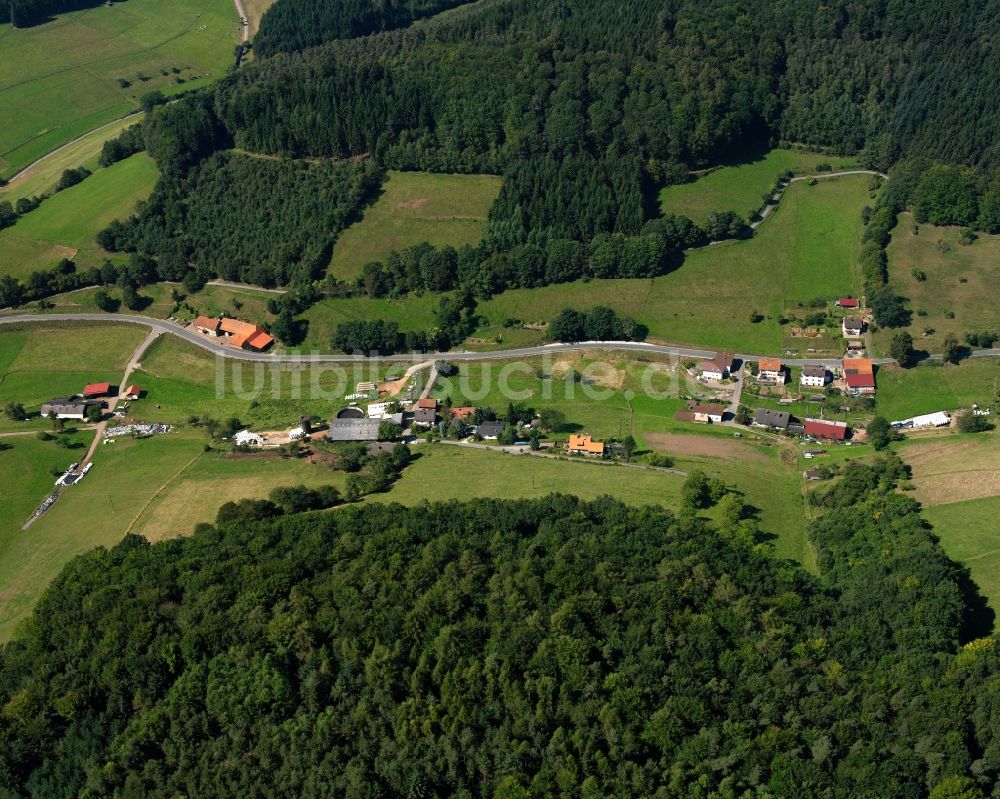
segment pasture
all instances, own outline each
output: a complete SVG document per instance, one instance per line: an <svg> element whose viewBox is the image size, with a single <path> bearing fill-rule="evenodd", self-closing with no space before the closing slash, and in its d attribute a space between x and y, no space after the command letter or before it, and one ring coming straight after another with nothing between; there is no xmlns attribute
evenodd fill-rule
<svg viewBox="0 0 1000 799"><path fill-rule="evenodd" d="M438 246L450 245L457 248L463 245L477 243L481 238L489 209L499 191L501 178L489 175L456 175L389 171L378 199L364 210L362 219L341 233L334 245L328 272L342 280L351 281L359 275L364 264L385 259L389 252L425 242Z"/></svg>
<svg viewBox="0 0 1000 799"><path fill-rule="evenodd" d="M0 176L9 177L45 153L137 108L139 96L156 89L168 95L206 85L224 74L233 61L233 48L238 43L239 27L235 8L229 0L131 0L62 14L45 23L24 29L3 26L0 36L0 64L4 65L0 78Z"/></svg>
<svg viewBox="0 0 1000 799"><path fill-rule="evenodd" d="M996 611L1000 610L1000 527L997 523L997 514L1000 509L1000 433L994 432L968 435L940 434L907 440L899 446L898 453L911 468L915 498L924 506L924 515L931 523L949 557L968 566L973 578Z"/></svg>
<svg viewBox="0 0 1000 799"><path fill-rule="evenodd" d="M891 421L925 413L968 407L975 403L985 406L997 402L1000 397L1000 358L986 357L966 360L957 365L936 361L925 362L913 368L879 367L876 377L878 386L877 411Z"/></svg>
<svg viewBox="0 0 1000 799"><path fill-rule="evenodd" d="M774 187L778 176L788 170L798 174L812 174L819 163L828 163L835 169L849 168L855 165L851 159L821 155L807 150L787 149L775 149L745 162L723 165L711 170L689 183L670 185L660 190L659 205L663 213L686 215L697 223L704 224L712 212L732 210L748 219L762 207L764 194Z"/></svg>
<svg viewBox="0 0 1000 799"><path fill-rule="evenodd" d="M98 157L105 142L118 136L123 130L140 121L140 117L131 116L117 120L90 133L52 153L26 170L5 186L0 187L0 200L13 202L22 197L39 196L53 192L64 170L83 166L93 172L98 168Z"/></svg>
<svg viewBox="0 0 1000 799"><path fill-rule="evenodd" d="M7 326L0 328L0 406L12 401L22 403L29 412L37 412L41 404L53 397L80 392L86 383L107 381L116 384L120 381L125 366L148 332L145 328L126 324L61 324L55 319L52 323L26 325L12 329ZM0 430L23 430L26 423L9 421L5 416L0 416ZM33 425L47 428L48 421L38 420Z"/></svg>
<svg viewBox="0 0 1000 799"><path fill-rule="evenodd" d="M505 333L502 320L549 321L563 306L585 310L597 305L607 305L648 325L651 340L733 349L745 353L778 353L782 350L783 328L779 323L786 308L819 297L830 299L841 294L857 294L857 258L861 223L859 211L868 197L868 176L849 176L820 181L815 187L800 183L792 184L778 208L750 240L729 242L692 251L677 270L652 280L585 280L533 289L514 289L479 304L478 312L485 320L476 337L492 338ZM437 297L427 295L399 300L337 299L322 300L305 314L310 326L307 346L327 347L337 324L348 319L379 318L398 321L401 330L431 327ZM763 318L751 322L753 311Z"/></svg>
<svg viewBox="0 0 1000 799"><path fill-rule="evenodd" d="M912 214L906 213L900 215L887 250L890 281L893 288L907 299L907 306L913 314L909 329L917 348L941 353L944 338L952 333L960 339L966 331L1000 330L1000 236L983 234L969 246L959 242L960 229L955 227L937 227L927 224L919 225L915 236ZM885 329L877 334L876 341L886 350L895 331ZM913 274L914 269L922 272L926 279L918 280Z"/></svg>
<svg viewBox="0 0 1000 799"><path fill-rule="evenodd" d="M996 613L1000 608L1000 531L997 527L997 519L1000 514L1000 496L977 499L926 507L923 514L932 525L946 553L953 559L967 566L973 579Z"/></svg>
<svg viewBox="0 0 1000 799"><path fill-rule="evenodd" d="M47 199L37 208L20 218L13 226L0 231L0 273L23 278L35 270L51 268L63 257L75 260L78 268L98 266L108 254L95 243L94 237L114 219L124 217L134 212L137 202L148 197L158 177L154 162L143 152L104 169L100 169L80 183L62 191Z"/></svg>

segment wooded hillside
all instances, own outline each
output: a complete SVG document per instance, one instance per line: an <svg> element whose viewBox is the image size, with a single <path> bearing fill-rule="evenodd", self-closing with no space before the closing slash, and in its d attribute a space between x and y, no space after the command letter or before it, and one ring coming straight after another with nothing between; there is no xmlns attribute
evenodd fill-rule
<svg viewBox="0 0 1000 799"><path fill-rule="evenodd" d="M960 646L974 617L962 570L942 555L911 501L893 490L902 464L893 458L852 466L819 500L827 511L813 531L824 573L817 581L792 564L777 562L748 539L742 502L728 502L717 530L693 516L702 499L693 485L680 516L659 508L630 509L608 498L588 504L571 498L343 509L212 528L152 546L132 536L111 551L97 550L70 563L42 600L33 618L0 655L0 785L19 795L463 797L627 796L980 797L997 795L1000 658L995 637Z"/></svg>

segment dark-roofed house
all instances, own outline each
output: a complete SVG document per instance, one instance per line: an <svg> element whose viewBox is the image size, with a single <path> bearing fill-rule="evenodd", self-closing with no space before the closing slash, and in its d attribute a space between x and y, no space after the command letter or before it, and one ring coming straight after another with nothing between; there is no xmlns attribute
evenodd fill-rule
<svg viewBox="0 0 1000 799"><path fill-rule="evenodd" d="M380 420L376 419L335 418L331 421L327 436L330 441L338 442L349 441L377 441Z"/></svg>
<svg viewBox="0 0 1000 799"><path fill-rule="evenodd" d="M844 440L849 432L849 428L844 422L807 418L805 421L805 433L810 436L832 440Z"/></svg>
<svg viewBox="0 0 1000 799"><path fill-rule="evenodd" d="M824 365L820 364L808 364L803 367L799 385L811 387L821 387L825 386L828 376L828 371Z"/></svg>
<svg viewBox="0 0 1000 799"><path fill-rule="evenodd" d="M824 479L824 473L820 470L812 469L814 470L806 470L802 473L805 480L812 481L818 481Z"/></svg>
<svg viewBox="0 0 1000 799"><path fill-rule="evenodd" d="M864 322L861 318L845 317L842 321L842 332L844 337L859 337L863 334L864 328Z"/></svg>
<svg viewBox="0 0 1000 799"><path fill-rule="evenodd" d="M719 352L713 359L701 362L699 366L702 376L708 379L721 380L730 376L735 359L733 353L723 352Z"/></svg>
<svg viewBox="0 0 1000 799"><path fill-rule="evenodd" d="M68 398L54 398L41 406L41 416L48 418L54 415L58 419L84 420L89 406L103 404L99 401L87 401Z"/></svg>
<svg viewBox="0 0 1000 799"><path fill-rule="evenodd" d="M417 400L413 407L414 419L414 423L423 426L431 426L435 423L436 419L438 403L436 399L425 398Z"/></svg>
<svg viewBox="0 0 1000 799"><path fill-rule="evenodd" d="M755 414L753 425L772 429L785 430L789 427L791 416L789 412L780 411L764 408L758 408Z"/></svg>
<svg viewBox="0 0 1000 799"><path fill-rule="evenodd" d="M501 421L484 421L477 427L477 433L482 439L495 440L502 431L505 424Z"/></svg>

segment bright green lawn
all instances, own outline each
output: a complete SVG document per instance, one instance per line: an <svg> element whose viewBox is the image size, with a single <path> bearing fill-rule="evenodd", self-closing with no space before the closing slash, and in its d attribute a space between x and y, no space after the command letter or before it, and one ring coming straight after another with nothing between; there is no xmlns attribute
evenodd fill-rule
<svg viewBox="0 0 1000 799"><path fill-rule="evenodd" d="M152 159L144 153L140 153L105 169L101 169L80 183L48 198L36 209L20 218L15 225L0 232L0 273L24 277L34 270L49 268L62 256L75 258L78 268L100 265L105 253L94 241L95 236L114 219L125 217L134 211L137 202L148 197L159 175Z"/></svg>
<svg viewBox="0 0 1000 799"><path fill-rule="evenodd" d="M712 212L732 210L748 219L762 207L764 194L773 188L779 175L789 169L798 174L812 174L819 163L829 163L836 169L848 168L855 165L850 159L831 157L803 150L790 150L776 149L750 162L720 167L690 183L669 186L661 190L659 197L660 207L664 213L684 214L698 223L704 223Z"/></svg>
<svg viewBox="0 0 1000 799"><path fill-rule="evenodd" d="M54 152L43 160L37 163L15 180L0 188L0 201L6 200L12 202L22 197L39 196L53 192L64 170L83 166L93 171L98 168L98 157L104 142L114 138L128 127L142 121L138 116L118 120L93 132Z"/></svg>
<svg viewBox="0 0 1000 799"><path fill-rule="evenodd" d="M856 265L860 230L860 209L868 197L867 176L849 176L821 181L814 187L798 182L789 188L781 204L752 239L703 248L689 253L683 265L670 274L651 280L586 280L534 289L511 290L480 304L478 311L488 322L476 336L491 337L504 334L500 324L508 316L526 321L548 321L564 305L585 309L604 303L649 325L651 338L708 347L731 348L744 353L779 353L782 347L782 327L777 323L787 307L819 297L832 298L841 294L857 293ZM430 294L398 300L337 299L321 301L305 314L310 323L308 346L327 347L338 323L348 319L381 318L397 321L402 331L434 325L433 311L438 299ZM755 310L766 317L762 322L750 323L750 315Z"/></svg>
<svg viewBox="0 0 1000 799"><path fill-rule="evenodd" d="M222 75L233 62L233 49L238 40L238 18L230 0L130 0L59 15L50 22L24 29L3 26L0 36L0 176L6 177L56 147L136 108L138 97L156 88L168 94L205 85ZM127 79L131 85L123 89L117 81Z"/></svg>
<svg viewBox="0 0 1000 799"><path fill-rule="evenodd" d="M877 407L880 414L891 420L904 419L914 415L971 406L972 402L987 405L996 401L1000 387L1000 358L968 359L957 365L929 362L908 370L882 367L877 372Z"/></svg>
<svg viewBox="0 0 1000 799"><path fill-rule="evenodd" d="M329 272L344 280L352 280L359 275L364 264L384 259L390 251L425 242L438 246L474 244L480 240L490 207L500 188L500 177L486 175L456 175L390 171L383 185L382 193L374 204L365 210L363 219L340 234L333 249Z"/></svg>
<svg viewBox="0 0 1000 799"><path fill-rule="evenodd" d="M942 545L948 555L968 567L972 577L995 610L1000 609L1000 529L996 523L1000 513L1000 497L989 497L924 508L923 514L934 527L935 534L940 537Z"/></svg>

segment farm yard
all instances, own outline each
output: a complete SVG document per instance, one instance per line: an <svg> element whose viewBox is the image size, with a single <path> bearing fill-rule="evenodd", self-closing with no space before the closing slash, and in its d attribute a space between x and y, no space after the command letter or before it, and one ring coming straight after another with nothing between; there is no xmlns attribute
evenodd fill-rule
<svg viewBox="0 0 1000 799"><path fill-rule="evenodd" d="M143 152L106 168L99 170L81 182L46 199L39 207L20 218L15 225L0 231L0 273L25 278L33 271L51 268L62 258L75 260L78 268L99 266L108 255L93 241L98 232L114 219L125 217L134 212L137 203L147 198L155 183L158 175L154 162Z"/></svg>
<svg viewBox="0 0 1000 799"><path fill-rule="evenodd" d="M481 239L489 209L500 189L500 177L488 175L456 175L389 171L378 199L363 212L363 218L341 234L334 245L328 273L348 282L358 277L365 263L384 259L391 251L426 242L436 246L475 244Z"/></svg>
<svg viewBox="0 0 1000 799"><path fill-rule="evenodd" d="M63 324L54 319L51 323L13 328L6 326L0 330L0 407L11 401L22 403L28 412L37 412L41 404L54 396L63 396L80 391L85 384L104 381L117 383L126 364L148 331L139 326L126 324L103 324L97 325ZM30 422L13 422L0 415L0 431L48 428L48 422L37 418Z"/></svg>
<svg viewBox="0 0 1000 799"><path fill-rule="evenodd" d="M62 14L45 23L22 29L4 26L0 34L0 64L5 64L0 84L0 177L7 178L45 153L137 108L139 96L156 89L168 95L206 85L222 75L233 62L233 48L238 41L239 27L235 10L230 0L131 0Z"/></svg>
<svg viewBox="0 0 1000 799"><path fill-rule="evenodd" d="M691 182L667 186L659 192L659 205L662 212L687 216L697 223L704 224L711 213L732 210L747 219L762 206L764 194L774 187L777 177L788 169L797 174L815 173L817 164L826 163L836 170L851 168L857 164L850 159L827 156L806 150L788 149L774 149L747 161L714 168Z"/></svg>

